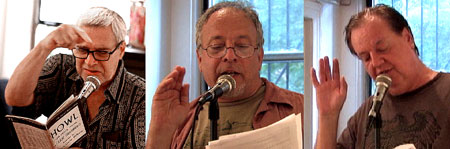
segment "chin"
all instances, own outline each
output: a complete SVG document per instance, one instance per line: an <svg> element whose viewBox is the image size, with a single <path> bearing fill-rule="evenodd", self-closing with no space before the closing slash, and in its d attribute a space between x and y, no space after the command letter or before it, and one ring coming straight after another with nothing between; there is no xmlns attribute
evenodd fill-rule
<svg viewBox="0 0 450 149"><path fill-rule="evenodd" d="M237 87L230 92L226 94L223 95L223 98L231 99L238 98L243 95L244 90L245 86L246 85L236 85L239 87Z"/></svg>

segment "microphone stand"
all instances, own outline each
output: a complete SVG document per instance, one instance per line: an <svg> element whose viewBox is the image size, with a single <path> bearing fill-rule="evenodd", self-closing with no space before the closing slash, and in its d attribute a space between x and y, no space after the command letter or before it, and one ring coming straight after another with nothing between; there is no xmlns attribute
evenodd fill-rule
<svg viewBox="0 0 450 149"><path fill-rule="evenodd" d="M214 96L212 100L210 101L209 110L210 128L210 141L217 140L218 138L217 126L218 126L217 122L219 118L219 109L217 96Z"/></svg>
<svg viewBox="0 0 450 149"><path fill-rule="evenodd" d="M375 125L375 147L376 149L380 149L381 148L380 137L380 130L382 126L381 114L380 112L376 112L376 116L374 121Z"/></svg>

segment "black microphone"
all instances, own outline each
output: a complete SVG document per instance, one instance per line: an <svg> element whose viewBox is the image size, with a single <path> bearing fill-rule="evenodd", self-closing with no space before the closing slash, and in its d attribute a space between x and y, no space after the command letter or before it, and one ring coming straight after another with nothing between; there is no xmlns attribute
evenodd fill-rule
<svg viewBox="0 0 450 149"><path fill-rule="evenodd" d="M367 127L368 129L373 125L371 125L373 121L377 116L377 113L379 113L382 103L383 100L390 86L392 81L391 78L386 75L382 74L381 74L376 77L376 91L374 95L372 100L373 100L372 106L368 114L369 119Z"/></svg>
<svg viewBox="0 0 450 149"><path fill-rule="evenodd" d="M198 101L200 105L202 105L207 102L213 99L217 98L221 96L225 93L228 93L236 87L236 83L234 79L231 75L223 75L219 77L215 85L203 95L202 96Z"/></svg>
<svg viewBox="0 0 450 149"><path fill-rule="evenodd" d="M101 84L100 80L97 77L93 76L87 76L86 81L85 79L84 85L81 91L77 97L77 99L85 98L86 100L90 95L90 94L99 88Z"/></svg>

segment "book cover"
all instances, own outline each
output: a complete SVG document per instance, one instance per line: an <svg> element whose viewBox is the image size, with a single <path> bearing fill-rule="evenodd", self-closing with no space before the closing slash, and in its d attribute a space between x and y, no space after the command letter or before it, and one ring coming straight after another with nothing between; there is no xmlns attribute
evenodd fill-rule
<svg viewBox="0 0 450 149"><path fill-rule="evenodd" d="M46 124L41 124L41 123L29 118L11 115L4 116L11 122L12 131L14 129L13 135L17 136L18 142L20 142L20 146L23 148L66 148L71 147L74 143L79 141L86 136L87 132L87 125L86 116L80 112L82 108L81 100L76 100L72 94L58 109L48 117Z"/></svg>

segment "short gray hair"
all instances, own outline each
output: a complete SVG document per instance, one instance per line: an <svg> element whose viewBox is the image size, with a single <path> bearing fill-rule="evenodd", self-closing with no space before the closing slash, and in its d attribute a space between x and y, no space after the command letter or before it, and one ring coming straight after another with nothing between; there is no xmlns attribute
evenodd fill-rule
<svg viewBox="0 0 450 149"><path fill-rule="evenodd" d="M90 8L78 18L77 25L78 26L90 26L103 27L107 27L111 25L113 33L114 33L115 37L117 43L124 40L127 32L126 25L124 21L120 15L114 11L104 7L94 7Z"/></svg>
<svg viewBox="0 0 450 149"><path fill-rule="evenodd" d="M235 8L244 12L246 16L250 19L251 19L255 26L257 33L257 46L262 47L264 44L263 29L257 13L252 5L247 2L241 1L236 1L234 2L222 2L215 5L206 10L206 12L202 14L200 18L198 20L196 26L196 43L197 49L202 46L201 45L201 32L205 23L206 23L211 15L215 12L221 9L226 8Z"/></svg>

